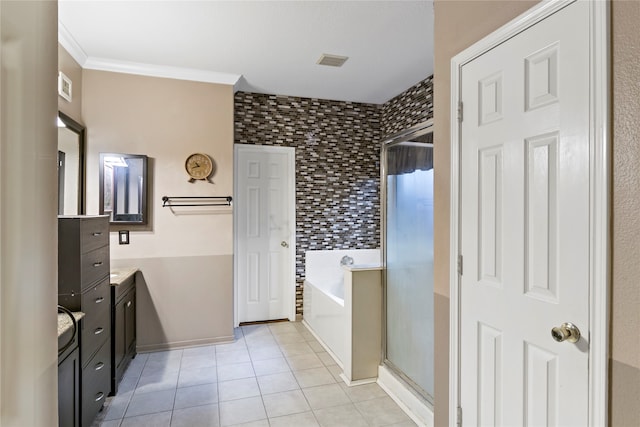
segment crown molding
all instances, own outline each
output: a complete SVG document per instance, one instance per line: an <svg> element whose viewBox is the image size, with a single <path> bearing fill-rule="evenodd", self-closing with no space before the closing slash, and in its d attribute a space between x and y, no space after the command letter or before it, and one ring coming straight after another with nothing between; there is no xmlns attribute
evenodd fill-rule
<svg viewBox="0 0 640 427"><path fill-rule="evenodd" d="M63 47L82 68L88 59L87 55L71 34L62 23L63 22L58 21L58 41Z"/></svg>
<svg viewBox="0 0 640 427"><path fill-rule="evenodd" d="M196 69L156 65L94 57L88 57L82 68L88 69L155 77L176 79L228 85L235 86L241 78L240 74L225 73Z"/></svg>

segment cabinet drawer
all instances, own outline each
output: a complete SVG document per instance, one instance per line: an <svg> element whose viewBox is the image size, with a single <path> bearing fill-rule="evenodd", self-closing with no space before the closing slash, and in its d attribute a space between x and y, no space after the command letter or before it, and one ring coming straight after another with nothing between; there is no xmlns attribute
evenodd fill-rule
<svg viewBox="0 0 640 427"><path fill-rule="evenodd" d="M97 413L101 408L110 392L110 387L111 383L110 378L111 369L110 360L110 352L111 344L109 339L102 346L96 354L82 370L82 425L87 427L91 425Z"/></svg>
<svg viewBox="0 0 640 427"><path fill-rule="evenodd" d="M85 219L80 222L80 236L82 251L83 254L108 244L109 240L109 223L102 218L94 218L90 219Z"/></svg>
<svg viewBox="0 0 640 427"><path fill-rule="evenodd" d="M110 303L110 288L109 279L105 278L104 280L93 286L85 290L81 295L81 306L85 316L83 320L85 325L93 325L97 322L99 318L103 317L105 311L109 311Z"/></svg>
<svg viewBox="0 0 640 427"><path fill-rule="evenodd" d="M88 286L92 284L97 280L103 277L109 277L110 266L109 259L109 246L104 246L102 247L81 255L81 263L80 267L81 271L81 279L82 281L81 286L83 290Z"/></svg>
<svg viewBox="0 0 640 427"><path fill-rule="evenodd" d="M88 362L91 358L105 341L110 338L111 332L111 321L110 310L107 310L93 322L84 323L82 331L81 342L81 351L82 367L86 366Z"/></svg>

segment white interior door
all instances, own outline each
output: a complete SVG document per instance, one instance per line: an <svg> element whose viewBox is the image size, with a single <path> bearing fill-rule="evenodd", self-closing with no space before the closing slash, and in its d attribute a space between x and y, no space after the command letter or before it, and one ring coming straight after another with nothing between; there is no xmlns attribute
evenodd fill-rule
<svg viewBox="0 0 640 427"><path fill-rule="evenodd" d="M236 174L234 203L236 244L236 323L280 319L284 318L295 319L295 229L294 148L240 145L236 144L235 149Z"/></svg>
<svg viewBox="0 0 640 427"><path fill-rule="evenodd" d="M589 297L590 263L589 12L587 2L579 1L559 11L463 66L460 74L464 118L461 124L461 203L460 245L463 262L460 290L460 395L463 424L471 426L587 426L589 410ZM555 341L550 330L571 321L583 335L577 343Z"/></svg>

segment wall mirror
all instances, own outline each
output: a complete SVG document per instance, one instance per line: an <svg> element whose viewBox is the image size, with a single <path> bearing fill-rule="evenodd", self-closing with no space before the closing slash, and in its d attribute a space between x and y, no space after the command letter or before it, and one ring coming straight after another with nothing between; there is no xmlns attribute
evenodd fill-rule
<svg viewBox="0 0 640 427"><path fill-rule="evenodd" d="M84 214L84 179L85 159L84 155L85 143L85 127L61 112L59 112L58 123L58 215L79 215Z"/></svg>
<svg viewBox="0 0 640 427"><path fill-rule="evenodd" d="M117 153L100 153L99 175L99 213L110 215L110 222L118 224L146 224L148 216L147 207L147 156Z"/></svg>

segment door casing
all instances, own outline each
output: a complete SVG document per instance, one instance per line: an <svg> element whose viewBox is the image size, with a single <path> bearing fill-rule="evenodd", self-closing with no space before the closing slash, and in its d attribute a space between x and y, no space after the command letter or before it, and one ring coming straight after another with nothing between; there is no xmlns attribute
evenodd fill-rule
<svg viewBox="0 0 640 427"><path fill-rule="evenodd" d="M591 332L589 354L589 427L607 425L608 409L608 357L609 283L610 255L609 244L610 202L609 187L611 173L610 168L610 101L608 92L610 77L608 67L610 63L609 44L609 2L599 1L589 1L590 12L590 105L589 131L590 137L590 252L589 319ZM449 390L449 425L455 426L461 414L460 405L460 283L458 271L458 258L460 254L460 209L461 181L460 177L461 135L460 128L461 72L464 65L575 1L589 0L560 0L542 2L452 58L451 65L451 75L450 146L451 150L450 247L449 275L450 279Z"/></svg>
<svg viewBox="0 0 640 427"><path fill-rule="evenodd" d="M283 153L287 155L287 162L289 169L289 179L288 186L291 190L292 194L289 195L289 216L291 219L291 231L290 229L291 240L289 245L290 269L288 273L288 280L283 285L283 293L289 307L288 313L288 317L290 321L295 321L296 317L296 301L295 294L296 290L295 269L296 238L295 193L295 149L291 147L280 147L246 144L234 144L234 196L238 194L238 150L243 149L249 149L266 153L271 152ZM234 327L239 327L239 320L238 275L238 256L237 252L238 244L238 236L236 230L236 224L239 219L238 210L234 208L233 212L234 228Z"/></svg>

